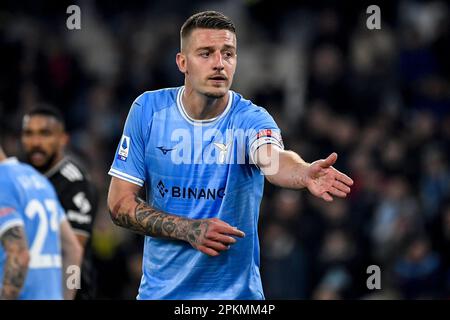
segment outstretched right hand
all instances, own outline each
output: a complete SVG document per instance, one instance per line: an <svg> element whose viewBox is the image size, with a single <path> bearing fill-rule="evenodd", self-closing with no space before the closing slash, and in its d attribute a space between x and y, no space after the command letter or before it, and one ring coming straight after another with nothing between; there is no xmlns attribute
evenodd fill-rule
<svg viewBox="0 0 450 320"><path fill-rule="evenodd" d="M205 219L193 220L190 225L189 231L187 237L187 241L196 249L207 255L214 256L218 256L222 250L223 251L228 250L232 244L236 243L237 240L231 236L242 238L246 235L242 231L217 218Z"/></svg>

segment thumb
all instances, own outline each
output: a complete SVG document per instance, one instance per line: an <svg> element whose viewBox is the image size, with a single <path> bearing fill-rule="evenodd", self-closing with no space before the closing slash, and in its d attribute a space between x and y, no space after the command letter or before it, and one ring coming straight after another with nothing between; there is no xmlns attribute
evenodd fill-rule
<svg viewBox="0 0 450 320"><path fill-rule="evenodd" d="M323 168L327 168L331 166L336 162L337 158L337 153L333 152L333 153L329 155L326 159L319 162L320 166Z"/></svg>

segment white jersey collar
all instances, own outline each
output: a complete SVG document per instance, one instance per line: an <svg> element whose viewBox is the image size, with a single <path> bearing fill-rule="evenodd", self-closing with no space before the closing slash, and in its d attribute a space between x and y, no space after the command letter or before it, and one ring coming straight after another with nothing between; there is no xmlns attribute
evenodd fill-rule
<svg viewBox="0 0 450 320"><path fill-rule="evenodd" d="M199 126L205 125L209 125L216 122L217 121L222 118L228 113L231 108L233 101L233 95L231 90L228 91L229 97L227 105L225 109L222 113L215 117L210 119L200 120L194 119L188 115L182 102L182 96L184 92L185 87L183 85L178 91L177 95L177 99L176 103L182 117L188 122L193 125L201 125Z"/></svg>

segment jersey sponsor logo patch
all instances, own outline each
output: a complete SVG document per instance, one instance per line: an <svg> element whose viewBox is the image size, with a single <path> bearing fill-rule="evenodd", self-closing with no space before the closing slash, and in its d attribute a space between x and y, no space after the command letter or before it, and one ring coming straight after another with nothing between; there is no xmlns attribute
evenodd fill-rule
<svg viewBox="0 0 450 320"><path fill-rule="evenodd" d="M127 160L130 148L130 137L123 135L121 140L119 149L117 157L120 160L125 161Z"/></svg>
<svg viewBox="0 0 450 320"><path fill-rule="evenodd" d="M161 179L157 184L157 188L159 193L163 198L167 195L172 198L191 199L202 200L200 199L211 200L222 199L225 195L225 187L219 188L208 188L188 187L174 186L170 187L166 187L166 186Z"/></svg>
<svg viewBox="0 0 450 320"><path fill-rule="evenodd" d="M165 195L168 191L165 186L163 182L160 180L157 186L158 190L162 197L166 196Z"/></svg>
<svg viewBox="0 0 450 320"><path fill-rule="evenodd" d="M4 208L0 208L0 218L8 215L15 211L15 209L10 207L6 207Z"/></svg>

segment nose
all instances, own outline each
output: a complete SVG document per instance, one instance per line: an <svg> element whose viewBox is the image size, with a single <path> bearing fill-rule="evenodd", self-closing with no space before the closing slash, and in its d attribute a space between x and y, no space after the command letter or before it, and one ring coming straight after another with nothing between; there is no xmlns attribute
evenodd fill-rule
<svg viewBox="0 0 450 320"><path fill-rule="evenodd" d="M35 147L40 147L42 143L42 140L40 136L38 135L30 135L27 140L29 145L34 148Z"/></svg>
<svg viewBox="0 0 450 320"><path fill-rule="evenodd" d="M223 58L221 53L220 51L215 53L214 68L214 70L221 71L224 69Z"/></svg>

